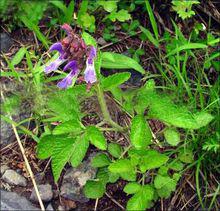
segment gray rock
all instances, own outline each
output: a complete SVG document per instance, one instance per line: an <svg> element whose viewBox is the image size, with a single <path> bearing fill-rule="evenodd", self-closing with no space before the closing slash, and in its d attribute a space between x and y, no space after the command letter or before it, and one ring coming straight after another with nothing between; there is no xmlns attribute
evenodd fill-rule
<svg viewBox="0 0 220 211"><path fill-rule="evenodd" d="M23 85L17 84L13 81L9 81L5 80L0 82L0 90L2 90L5 100L7 100L11 99L13 105L14 104L16 105L12 107L14 108L10 110L10 114L11 114L13 119L15 122L19 122L29 117L30 115L30 105L27 103L21 102L23 103L19 104L19 97L17 96L19 92L22 93L24 88ZM2 119L0 126L0 141L1 147L4 147L10 144L15 141L14 132L13 132L11 124L9 124L3 120ZM1 114L5 115L6 113L3 106L1 106ZM27 126L29 122L25 122L27 123L22 124L23 126ZM2 103L4 104L4 100Z"/></svg>
<svg viewBox="0 0 220 211"><path fill-rule="evenodd" d="M47 206L46 211L54 211L54 209L51 203Z"/></svg>
<svg viewBox="0 0 220 211"><path fill-rule="evenodd" d="M4 52L8 52L13 43L13 41L9 36L7 33L0 33L0 53L1 51Z"/></svg>
<svg viewBox="0 0 220 211"><path fill-rule="evenodd" d="M99 39L98 37L97 43L102 46L106 45L107 43L101 36Z"/></svg>
<svg viewBox="0 0 220 211"><path fill-rule="evenodd" d="M40 209L34 206L24 197L18 195L17 193L1 190L1 208L0 210L8 211L17 210L31 211L34 210L40 210Z"/></svg>
<svg viewBox="0 0 220 211"><path fill-rule="evenodd" d="M2 177L3 180L8 183L12 185L16 185L23 186L25 187L27 184L27 182L25 178L21 175L16 172L16 171L9 169L10 170L6 170Z"/></svg>
<svg viewBox="0 0 220 211"><path fill-rule="evenodd" d="M38 185L38 189L40 194L40 196L42 200L42 201L47 202L49 202L53 197L53 193L52 188L50 184L41 184L43 185ZM38 199L36 193L34 188L33 188L30 198L32 201L36 201L37 203Z"/></svg>
<svg viewBox="0 0 220 211"><path fill-rule="evenodd" d="M83 191L83 187L86 183L86 181L91 179L95 178L96 172L97 169L93 168L90 164L91 158L86 161L83 162L79 167L75 168L71 168L67 170L64 176L63 181L61 188L61 196L68 199L75 201L78 201L82 203L86 202L89 200L84 196Z"/></svg>
<svg viewBox="0 0 220 211"><path fill-rule="evenodd" d="M9 169L10 168L6 165L2 165L0 168L1 175L2 175L6 172L5 171Z"/></svg>

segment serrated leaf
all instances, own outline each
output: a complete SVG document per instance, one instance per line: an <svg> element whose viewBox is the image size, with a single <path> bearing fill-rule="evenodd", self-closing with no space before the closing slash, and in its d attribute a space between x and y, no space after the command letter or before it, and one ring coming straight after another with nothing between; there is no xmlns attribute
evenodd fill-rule
<svg viewBox="0 0 220 211"><path fill-rule="evenodd" d="M129 183L124 187L123 191L128 194L133 194L137 192L141 189L141 185L139 183L135 182L131 182Z"/></svg>
<svg viewBox="0 0 220 211"><path fill-rule="evenodd" d="M194 160L192 151L188 149L182 149L184 150L180 150L179 154L178 158L179 156L180 161L184 162L185 163L192 163L193 161Z"/></svg>
<svg viewBox="0 0 220 211"><path fill-rule="evenodd" d="M105 138L100 130L94 126L90 126L86 128L86 130L87 136L91 143L92 144L98 148L102 150L106 150L107 148L107 142Z"/></svg>
<svg viewBox="0 0 220 211"><path fill-rule="evenodd" d="M95 46L96 48L97 44L96 41L89 33L85 32L83 32L82 35L82 37L86 45L88 45Z"/></svg>
<svg viewBox="0 0 220 211"><path fill-rule="evenodd" d="M133 165L132 167L130 160L126 159L121 159L117 160L113 163L110 164L108 168L110 172L116 173L120 173L129 172L133 169Z"/></svg>
<svg viewBox="0 0 220 211"><path fill-rule="evenodd" d="M105 192L105 187L102 182L96 181L87 181L86 185L84 187L84 193L87 198L89 198L94 199L99 198L103 196Z"/></svg>
<svg viewBox="0 0 220 211"><path fill-rule="evenodd" d="M136 115L132 120L131 126L131 130L130 137L132 145L137 149L145 149L151 142L152 136L148 123L147 123L142 115Z"/></svg>
<svg viewBox="0 0 220 211"><path fill-rule="evenodd" d="M210 114L205 112L200 112L195 114L194 113L194 117L195 119L197 124L195 125L193 129L198 129L207 125L212 121L214 117Z"/></svg>
<svg viewBox="0 0 220 211"><path fill-rule="evenodd" d="M109 157L105 154L99 154L95 156L92 160L91 165L96 168L104 167L109 165L111 163Z"/></svg>
<svg viewBox="0 0 220 211"><path fill-rule="evenodd" d="M102 62L101 66L104 68L109 69L131 69L131 68L143 74L145 73L145 71L140 64L139 64L133 59L124 55L115 53L107 52L103 52L102 55Z"/></svg>
<svg viewBox="0 0 220 211"><path fill-rule="evenodd" d="M171 178L168 176L157 175L155 178L154 183L155 188L157 189L158 195L162 198L168 198L173 190L174 192L176 188L176 181Z"/></svg>
<svg viewBox="0 0 220 211"><path fill-rule="evenodd" d="M103 6L104 10L110 13L115 10L117 9L117 2L119 1L115 0L112 0L108 1L110 0L106 1L102 0L98 0L97 3L102 6Z"/></svg>
<svg viewBox="0 0 220 211"><path fill-rule="evenodd" d="M160 153L155 150L146 150L145 155L142 157L140 165L140 169L143 173L144 172L147 170L154 169L154 168L158 168L163 165L167 162L169 158L165 155Z"/></svg>
<svg viewBox="0 0 220 211"><path fill-rule="evenodd" d="M56 142L56 137L52 135L47 135L43 136L40 140L37 145L37 157L40 159L45 159L49 158L52 154L54 145L55 140Z"/></svg>
<svg viewBox="0 0 220 211"><path fill-rule="evenodd" d="M53 134L56 135L58 135L68 133L78 133L82 131L82 126L78 120L71 120L66 122L59 124L61 125L56 126L54 130L53 129Z"/></svg>
<svg viewBox="0 0 220 211"><path fill-rule="evenodd" d="M127 10L122 9L120 10L116 13L116 19L121 22L123 22L127 20L131 19L131 15L129 14Z"/></svg>
<svg viewBox="0 0 220 211"><path fill-rule="evenodd" d="M152 203L151 202L154 196L154 189L149 185L144 185L146 186L142 186L142 188L130 198L127 204L127 205L126 209L129 210L146 210L146 209L151 207L152 205Z"/></svg>
<svg viewBox="0 0 220 211"><path fill-rule="evenodd" d="M179 144L180 140L180 135L178 131L174 129L170 128L169 128L165 130L164 133L165 138L168 143L172 146L177 146Z"/></svg>
<svg viewBox="0 0 220 211"><path fill-rule="evenodd" d="M108 151L113 157L118 158L121 156L122 150L121 146L118 144L114 143L110 143L108 146Z"/></svg>
<svg viewBox="0 0 220 211"><path fill-rule="evenodd" d="M70 160L71 164L73 167L77 167L81 162L85 156L89 146L89 142L86 136L84 135L80 136L82 137L78 137L72 147L72 154Z"/></svg>
<svg viewBox="0 0 220 211"><path fill-rule="evenodd" d="M177 160L175 160L175 161L169 164L168 165L169 168L176 171L181 171L182 170L184 166L183 163Z"/></svg>
<svg viewBox="0 0 220 211"><path fill-rule="evenodd" d="M57 182L62 171L65 165L69 160L71 156L72 152L72 147L75 141L75 139L69 138L62 138L64 139L59 139L55 140L52 155L52 168L54 179Z"/></svg>
<svg viewBox="0 0 220 211"><path fill-rule="evenodd" d="M136 181L137 174L136 173L135 169L133 168L132 170L131 168L129 172L122 172L119 174L122 179L128 181Z"/></svg>
<svg viewBox="0 0 220 211"><path fill-rule="evenodd" d="M130 78L131 74L127 72L122 72L124 73L118 73L111 75L107 77L102 80L102 86L105 91L108 91L115 87L117 87L126 81Z"/></svg>

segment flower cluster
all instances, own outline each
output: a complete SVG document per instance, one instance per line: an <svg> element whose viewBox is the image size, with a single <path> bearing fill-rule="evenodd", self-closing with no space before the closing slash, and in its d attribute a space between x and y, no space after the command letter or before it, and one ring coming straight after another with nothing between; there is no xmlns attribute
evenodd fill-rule
<svg viewBox="0 0 220 211"><path fill-rule="evenodd" d="M45 73L47 74L58 69L61 64L66 63L66 64L63 69L63 71L65 71L70 70L69 74L62 80L57 84L58 87L64 89L70 86L72 83L73 78L78 76L83 68L85 67L84 75L84 79L88 85L90 85L96 82L96 74L94 64L94 60L96 56L96 48L93 46L86 46L82 38L75 34L71 27L67 24L65 24L61 27L66 31L67 35L61 42L58 42L52 45L49 50L52 51L56 51L59 53L59 57L54 61L49 64L49 65L45 67Z"/></svg>

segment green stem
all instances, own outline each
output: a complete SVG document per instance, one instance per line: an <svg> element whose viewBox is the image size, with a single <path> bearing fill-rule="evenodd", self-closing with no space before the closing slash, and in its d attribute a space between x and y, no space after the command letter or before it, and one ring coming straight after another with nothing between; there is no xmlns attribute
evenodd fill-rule
<svg viewBox="0 0 220 211"><path fill-rule="evenodd" d="M103 90L101 88L99 84L97 84L97 94L98 100L100 105L104 120L105 121L111 125L111 126L115 128L119 131L123 131L124 130L123 127L122 127L112 120L112 119L108 110L104 96Z"/></svg>

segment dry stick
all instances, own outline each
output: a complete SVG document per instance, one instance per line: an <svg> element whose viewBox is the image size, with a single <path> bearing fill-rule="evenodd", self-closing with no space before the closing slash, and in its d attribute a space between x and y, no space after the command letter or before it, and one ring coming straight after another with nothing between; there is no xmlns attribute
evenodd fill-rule
<svg viewBox="0 0 220 211"><path fill-rule="evenodd" d="M105 195L109 198L117 205L123 210L125 210L125 208L113 198L106 192L105 191Z"/></svg>
<svg viewBox="0 0 220 211"><path fill-rule="evenodd" d="M36 180L35 182L34 176L29 163L27 158L25 154L25 151L22 144L16 128L14 124L13 123L11 124L17 141L21 151L23 157L29 174L31 178L36 194L42 211L45 211L45 208L41 199L38 188L37 187ZM4 101L4 97L2 92L1 91L1 95ZM13 120L11 116L9 114L9 118L12 120Z"/></svg>
<svg viewBox="0 0 220 211"><path fill-rule="evenodd" d="M95 204L94 211L98 210L97 209L99 198L97 198Z"/></svg>

